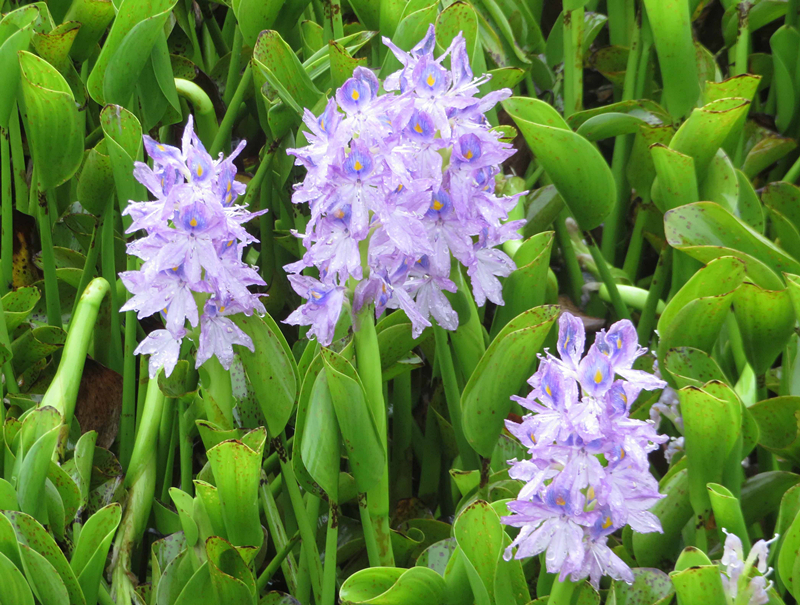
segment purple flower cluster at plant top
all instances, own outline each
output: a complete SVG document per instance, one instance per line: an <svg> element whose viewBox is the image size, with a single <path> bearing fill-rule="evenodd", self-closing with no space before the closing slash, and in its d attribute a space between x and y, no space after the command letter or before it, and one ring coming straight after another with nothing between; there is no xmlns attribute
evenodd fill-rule
<svg viewBox="0 0 800 605"><path fill-rule="evenodd" d="M287 323L312 326L308 333L324 345L330 344L346 295L346 286L355 284L354 310L374 302L378 316L387 308L402 308L411 320L415 337L433 320L450 331L458 326L458 317L443 292L456 292L456 284L451 279L451 255L467 268L476 302L482 306L487 299L503 305L500 277L509 275L516 267L509 256L493 247L518 236L519 221L504 222L520 196L501 197L495 194L495 180L500 164L515 152L488 123L485 113L512 93L507 89L492 92L478 99L478 87L490 77L473 78L464 38L459 33L445 53L434 59L434 25L409 54L383 39L404 67L384 80L382 93L375 73L359 66L317 117L305 110L308 146L288 151L309 172L293 194L294 203L309 202L311 218L302 239L307 251L300 261L286 266L293 287L307 302L288 317ZM319 270L319 279L300 273L311 266ZM442 62L449 56L449 70Z"/></svg>
<svg viewBox="0 0 800 605"><path fill-rule="evenodd" d="M158 143L145 134L144 146L154 165L152 169L144 163L136 162L134 175L155 197L155 201L131 202L125 211L133 220L127 232L146 231L146 236L129 244L128 253L143 260L140 270L121 273L121 280L133 295L121 310L136 310L140 319L157 313L161 313L165 328L153 331L137 347L135 354L150 354L149 373L153 378L162 367L169 376L178 361L181 342L187 334L187 321L191 328L199 327L197 367L215 355L226 370L233 360L233 343L253 348L253 342L226 316L237 313L266 312L258 295L249 292L248 285L265 285L256 270L242 261L242 251L247 244L256 241L242 225L260 213L251 213L242 205L234 204L246 187L235 180L236 171L233 160L245 146L243 141L228 158L213 160L195 134L191 115L182 137L182 149Z"/></svg>
<svg viewBox="0 0 800 605"><path fill-rule="evenodd" d="M503 523L520 528L519 534L505 552L505 558L527 558L545 551L546 571L574 581L588 577L596 588L602 575L629 582L634 581L631 569L611 549L607 543L609 535L626 525L640 533L662 531L658 518L648 511L660 497L658 483L649 471L648 454L665 441L651 421L642 421L629 418L630 406L642 391L663 388L667 384L648 372L632 369L633 362L646 351L638 346L636 330L630 321L624 320L597 334L594 343L584 357L585 335L582 321L565 312L560 318L557 348L560 359L547 354L528 383L534 388L526 398L512 397L534 413L525 416L521 424L506 420L507 429L528 449L532 459L511 461L510 477L527 482L516 499L507 505L512 515L503 518Z"/></svg>

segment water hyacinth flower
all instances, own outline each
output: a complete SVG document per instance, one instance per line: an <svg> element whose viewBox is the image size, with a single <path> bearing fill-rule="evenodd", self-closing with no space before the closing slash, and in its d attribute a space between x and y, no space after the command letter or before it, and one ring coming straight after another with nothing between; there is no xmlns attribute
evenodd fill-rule
<svg viewBox="0 0 800 605"><path fill-rule="evenodd" d="M648 454L667 439L657 433L653 422L629 418L630 406L642 390L661 389L667 384L648 373L632 368L634 361L646 351L638 346L636 331L630 321L624 320L597 334L594 343L584 356L585 334L582 321L565 312L559 320L558 357L547 354L528 383L534 388L526 398L512 397L531 412L520 423L506 421L507 428L528 450L531 459L511 461L510 477L526 482L517 498L507 504L512 515L502 518L505 524L520 528L519 534L503 554L506 559L530 557L544 552L547 571L575 581L588 577L596 588L604 575L631 583L634 579L631 570L608 546L608 536L627 525L639 533L661 531L660 521L649 510L661 496L657 481L649 472Z"/></svg>
<svg viewBox="0 0 800 605"><path fill-rule="evenodd" d="M228 158L212 159L194 133L191 115L183 133L181 149L161 144L144 135L144 145L154 167L136 161L134 175L155 197L154 201L131 201L124 212L133 219L127 233L145 230L145 236L128 244L128 253L143 260L140 270L123 272L120 277L132 296L120 310L137 310L139 319L159 313L164 321L164 328L151 332L137 347L135 354L149 354L149 372L152 379L161 368L169 376L177 363L183 338L192 330L199 331L196 361L197 368L214 355L226 370L233 360L233 343L253 349L253 342L227 316L238 313L265 312L260 296L249 291L249 285L265 285L256 269L241 261L245 245L257 241L244 230L243 224L258 215L235 203L246 187L235 180L236 170L232 160L244 149L244 140Z"/></svg>
<svg viewBox="0 0 800 605"><path fill-rule="evenodd" d="M726 536L723 554L720 562L723 569L721 573L723 585L727 600L730 605L764 605L770 601L769 592L773 583L766 579L773 569L766 566L769 554L769 546L780 537L776 534L769 542L762 539L754 543L745 559L742 542L739 537L722 528ZM758 571L757 575L751 576L754 569Z"/></svg>
<svg viewBox="0 0 800 605"><path fill-rule="evenodd" d="M515 152L488 123L484 113L512 93L507 88L477 98L478 88L489 76L474 78L469 65L465 39L459 34L442 56L434 57L435 36L432 24L424 38L408 53L383 40L404 67L381 82L371 70L359 66L317 117L305 109L308 145L288 151L308 170L304 181L296 186L292 202L310 204L310 219L301 237L307 251L301 260L286 266L294 290L307 301L285 321L291 324L312 326L309 333L323 345L329 345L346 296L353 296L355 313L365 305L374 304L378 316L387 308L403 308L412 323L415 337L434 321L450 331L458 327L458 316L443 293L457 291L450 272L453 257L466 268L477 303L503 304L500 278L516 269L511 257L494 247L518 236L519 221L506 222L520 195L504 197L495 194L495 180L500 164ZM299 275L312 266L318 270L318 279ZM450 57L449 70L442 62Z"/></svg>

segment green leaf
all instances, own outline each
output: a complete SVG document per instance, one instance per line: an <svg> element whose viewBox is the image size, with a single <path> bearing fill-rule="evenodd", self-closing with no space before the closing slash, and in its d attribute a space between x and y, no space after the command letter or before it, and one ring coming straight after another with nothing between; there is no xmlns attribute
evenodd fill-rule
<svg viewBox="0 0 800 605"><path fill-rule="evenodd" d="M701 93L688 3L682 0L645 0L644 3L655 43L662 78L664 85L664 100L667 108L674 117L683 117L696 105Z"/></svg>
<svg viewBox="0 0 800 605"><path fill-rule="evenodd" d="M793 151L797 146L797 142L793 139L786 137L780 136L774 133L769 133L769 135L760 140L749 150L743 164L742 169L746 176L752 180L773 164Z"/></svg>
<svg viewBox="0 0 800 605"><path fill-rule="evenodd" d="M110 158L106 152L106 141L102 140L99 144L87 152L78 180L77 194L83 208L95 216L101 216L114 189L114 175Z"/></svg>
<svg viewBox="0 0 800 605"><path fill-rule="evenodd" d="M714 483L709 483L707 488L717 526L721 530L726 530L730 533L736 534L742 541L744 551L749 553L751 545L741 507L737 498L724 486ZM725 534L720 530L720 539L722 540Z"/></svg>
<svg viewBox="0 0 800 605"><path fill-rule="evenodd" d="M419 566L426 567L435 571L443 577L447 565L453 553L458 546L455 538L447 538L434 543L425 549L416 560L415 566Z"/></svg>
<svg viewBox="0 0 800 605"><path fill-rule="evenodd" d="M116 14L113 3L106 0L74 0L70 5L63 22L78 22L81 26L70 50L71 58L78 63L85 61L95 49L97 44Z"/></svg>
<svg viewBox="0 0 800 605"><path fill-rule="evenodd" d="M777 564L777 569L781 579L791 594L796 597L800 594L800 586L798 582L800 578L795 574L796 562L800 556L800 514L797 514L783 537L778 555Z"/></svg>
<svg viewBox="0 0 800 605"><path fill-rule="evenodd" d="M769 370L788 342L793 333L796 320L793 300L800 302L800 281L796 281L787 276L789 287L779 290L766 290L757 285L745 282L738 289L735 296L733 307L743 342L744 354L757 376L763 375Z"/></svg>
<svg viewBox="0 0 800 605"><path fill-rule="evenodd" d="M794 27L783 25L770 38L774 70L773 83L777 108L776 125L780 132L785 133L791 125L796 114L798 94L797 85L797 58L800 47L800 32Z"/></svg>
<svg viewBox="0 0 800 605"><path fill-rule="evenodd" d="M527 311L510 321L498 334L482 357L464 389L461 397L463 413L462 419L465 435L472 446L480 455L490 458L511 406L510 396L517 393L532 372L536 357L559 312L559 308L555 306L542 306Z"/></svg>
<svg viewBox="0 0 800 605"><path fill-rule="evenodd" d="M46 357L63 346L66 341L66 332L61 328L53 326L41 326L25 332L11 343L11 348L13 356L14 373L19 374L38 361Z"/></svg>
<svg viewBox="0 0 800 605"><path fill-rule="evenodd" d="M631 585L621 581L614 581L612 588L616 601L616 605L652 605L674 594L674 588L668 575L658 569L644 568L632 568L634 580Z"/></svg>
<svg viewBox="0 0 800 605"><path fill-rule="evenodd" d="M711 504L707 488L707 483L718 483L722 481L724 466L720 462L727 459L742 430L742 409L738 397L728 386L718 382L710 382L702 389L694 387L686 387L678 391L684 423L685 450L689 475L689 491L693 509L703 523L708 522L711 509Z"/></svg>
<svg viewBox="0 0 800 605"><path fill-rule="evenodd" d="M106 105L100 113L100 124L103 130L118 197L122 200L146 200L143 186L136 181L133 175L134 162L143 160L142 127L137 118L125 108L118 105Z"/></svg>
<svg viewBox="0 0 800 605"><path fill-rule="evenodd" d="M242 604L255 603L256 595L256 584L252 573L234 546L220 537L215 536L208 539L206 543L206 549L212 586L218 603L223 604Z"/></svg>
<svg viewBox="0 0 800 605"><path fill-rule="evenodd" d="M293 51L277 32L267 29L260 34L253 50L253 69L254 81L261 91L267 105L269 124L273 137L278 138L300 123L303 108L313 108L322 96L321 92L316 88L307 72Z"/></svg>
<svg viewBox="0 0 800 605"><path fill-rule="evenodd" d="M329 55L330 59L332 85L336 88L341 87L347 79L351 77L356 67L361 66L366 66L367 58L353 58L343 45L333 40L329 41L330 49Z"/></svg>
<svg viewBox="0 0 800 605"><path fill-rule="evenodd" d="M54 566L44 557L27 545L20 545L20 551L22 556L23 568L29 583L32 587L36 598L44 605L69 605L73 603L67 589Z"/></svg>
<svg viewBox="0 0 800 605"><path fill-rule="evenodd" d="M477 603L490 603L494 601L494 583L496 570L503 546L503 538L505 534L498 515L489 504L481 500L476 500L460 513L454 524L453 534L464 556L470 582Z"/></svg>
<svg viewBox="0 0 800 605"><path fill-rule="evenodd" d="M367 403L365 391L352 365L343 357L329 349L322 349L321 353L331 398L350 463L351 470L360 492L366 492L379 481L383 471L387 455L377 430L375 420ZM305 438L310 438L306 433Z"/></svg>
<svg viewBox="0 0 800 605"><path fill-rule="evenodd" d="M760 444L766 449L800 464L800 397L790 396L780 396L759 402L749 408L759 428L760 434Z"/></svg>
<svg viewBox="0 0 800 605"><path fill-rule="evenodd" d="M566 123L553 107L540 100L521 97L513 97L503 102L503 107L512 118L523 135L528 145L553 182L582 229L589 230L599 226L610 212L615 202L616 190L613 176L607 163L595 147L584 138L570 130Z"/></svg>
<svg viewBox="0 0 800 605"><path fill-rule="evenodd" d="M27 581L18 568L4 555L0 552L0 585L3 593L0 597L0 603L11 605L34 605L34 599Z"/></svg>
<svg viewBox="0 0 800 605"><path fill-rule="evenodd" d="M342 605L406 605L410 603L425 603L425 605L443 605L446 601L446 585L442 577L433 570L423 567L415 567L408 569L385 567L363 569L349 576L341 586L340 597Z"/></svg>
<svg viewBox="0 0 800 605"><path fill-rule="evenodd" d="M679 572L674 572L669 575L675 587L679 603L704 603L710 605L725 605L727 601L723 586L719 569L716 565L704 565L689 568Z"/></svg>
<svg viewBox="0 0 800 605"><path fill-rule="evenodd" d="M765 471L747 479L742 487L741 494L741 505L745 520L748 526L759 521L765 516L775 513L778 509L785 494L800 482L800 475L784 471Z"/></svg>
<svg viewBox="0 0 800 605"><path fill-rule="evenodd" d="M741 98L724 98L709 103L702 107L694 109L689 117L680 127L671 140L669 147L685 155L691 156L694 160L698 183L702 184L708 167L718 150L749 109L750 105L749 100Z"/></svg>
<svg viewBox="0 0 800 605"><path fill-rule="evenodd" d="M514 259L517 269L506 278L503 285L503 299L506 304L497 307L492 325L491 336L495 337L500 330L511 320L526 311L545 303L546 281L554 235L552 230L532 236L514 253Z"/></svg>
<svg viewBox="0 0 800 605"><path fill-rule="evenodd" d="M81 531L80 536L73 552L70 564L72 569L76 575L87 603L96 603L99 586L103 575L109 549L121 519L121 506L117 503L113 503L98 511L87 520Z"/></svg>
<svg viewBox="0 0 800 605"><path fill-rule="evenodd" d="M658 357L660 366L666 369L665 357L669 350L676 347L691 347L709 352L716 340L734 297L735 292L740 285L744 276L744 265L737 259L730 257L722 257L711 262L704 268L695 273L691 278L672 299L660 317L657 328L660 336L658 348ZM665 372L665 377L670 380L669 372Z"/></svg>
<svg viewBox="0 0 800 605"><path fill-rule="evenodd" d="M272 28L283 5L285 0L271 0L266 2L262 0L232 0L231 4L242 34L245 43L252 47L261 33Z"/></svg>
<svg viewBox="0 0 800 605"><path fill-rule="evenodd" d="M250 432L252 448L241 441L231 440L225 441L207 451L207 455L213 471L222 507L222 513L229 541L236 546L261 546L263 539L259 515L258 489L261 477L261 467L263 451L267 435L263 427Z"/></svg>
<svg viewBox="0 0 800 605"><path fill-rule="evenodd" d="M267 422L269 435L277 435L282 432L291 415L300 387L296 363L284 336L269 314L260 317L256 315L248 317L238 313L232 320L252 339L255 349L254 353L245 347L237 346L237 350Z"/></svg>
<svg viewBox="0 0 800 605"><path fill-rule="evenodd" d="M328 384L326 372L323 370L317 374L310 396L304 423L303 438L300 444L300 453L304 465L310 475L326 493L335 493L339 483L340 451L341 436L334 406Z"/></svg>
<svg viewBox="0 0 800 605"><path fill-rule="evenodd" d="M702 387L706 383L714 380L722 382L727 382L725 375L715 360L704 351L690 347L677 347L669 350L665 357L666 367L676 382L679 389L688 386Z"/></svg>
<svg viewBox="0 0 800 605"><path fill-rule="evenodd" d="M41 190L51 189L69 180L77 171L83 159L83 146L84 113L79 113L71 90L63 76L52 66L42 59L22 50L19 54L19 62L21 73L22 107L26 122L26 131L33 161L40 166L47 166L46 170L37 171Z"/></svg>
<svg viewBox="0 0 800 605"><path fill-rule="evenodd" d="M44 498L45 484L50 465L58 440L59 433L61 428L59 424L39 437L25 454L19 471L18 482L18 499L21 511L44 522L45 516ZM35 411L29 418L34 417Z"/></svg>
<svg viewBox="0 0 800 605"><path fill-rule="evenodd" d="M652 187L652 200L662 213L699 200L697 180L695 174L695 160L690 156L683 154L656 142L650 149L653 164L657 178Z"/></svg>
<svg viewBox="0 0 800 605"><path fill-rule="evenodd" d="M645 567L669 567L679 551L681 531L692 516L692 509L689 497L689 488L688 471L684 468L671 475L664 478L660 485L660 492L666 496L661 499L651 508L651 512L659 518L664 533L655 532L645 534L633 533L633 550L638 564Z"/></svg>
<svg viewBox="0 0 800 605"><path fill-rule="evenodd" d="M38 288L30 286L16 289L5 294L2 298L2 302L7 331L11 333L19 326L28 319L36 304L41 297L41 293Z"/></svg>
<svg viewBox="0 0 800 605"><path fill-rule="evenodd" d="M38 583L52 585L59 581L66 590L68 601L71 605L86 605L79 583L62 552L56 543L42 526L32 517L21 512L3 511L4 515L10 520L20 544L20 551L24 567L30 583L37 589L41 589Z"/></svg>
<svg viewBox="0 0 800 605"><path fill-rule="evenodd" d="M9 128L12 109L17 100L20 77L20 65L18 57L18 51L27 50L34 30L33 23L40 18L39 6L28 5L9 12L0 21L0 71L3 75L3 85L0 89L0 128Z"/></svg>
<svg viewBox="0 0 800 605"><path fill-rule="evenodd" d="M129 105L139 77L150 55L157 38L178 0L123 0L118 9L116 16L87 82L87 88L91 97L99 104L115 103L121 105Z"/></svg>
<svg viewBox="0 0 800 605"><path fill-rule="evenodd" d="M768 240L718 205L710 202L697 202L665 213L665 231L669 244L702 261L706 260L709 255L704 248L715 247L722 247L736 250L751 256L773 270L778 277L782 272L800 273L800 263L785 253Z"/></svg>

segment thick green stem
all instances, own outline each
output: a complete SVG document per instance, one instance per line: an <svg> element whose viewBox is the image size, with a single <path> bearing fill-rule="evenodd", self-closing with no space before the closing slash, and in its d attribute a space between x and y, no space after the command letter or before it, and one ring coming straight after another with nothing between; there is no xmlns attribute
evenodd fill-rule
<svg viewBox="0 0 800 605"><path fill-rule="evenodd" d="M783 180L790 183L794 184L800 176L800 157L793 163L793 164L784 176Z"/></svg>
<svg viewBox="0 0 800 605"><path fill-rule="evenodd" d="M393 405L392 440L392 455L391 459L393 496L391 501L397 501L412 494L412 467L413 457L411 447L413 418L412 411L411 372L405 372L393 379L392 401Z"/></svg>
<svg viewBox="0 0 800 605"><path fill-rule="evenodd" d="M158 438L163 412L165 397L158 384L157 378L151 378L148 383L141 422L139 424L131 460L125 479L125 485L130 487L145 470L151 459L156 460L158 445Z"/></svg>
<svg viewBox="0 0 800 605"><path fill-rule="evenodd" d="M319 604L321 597L321 582L322 572L319 554L316 544L315 533L309 521L296 479L292 465L286 453L286 440L283 432L274 442L275 449L279 452L282 473L284 478L284 485L289 496L303 543L303 550L309 571L315 601Z"/></svg>
<svg viewBox="0 0 800 605"><path fill-rule="evenodd" d="M260 594L264 589L269 581L277 571L282 566L296 544L300 539L300 534L298 530L276 554L264 570L257 580L257 594Z"/></svg>
<svg viewBox="0 0 800 605"><path fill-rule="evenodd" d="M627 180L626 169L633 139L632 135L616 136L612 160L612 173L615 180L617 196L615 205L611 215L604 225L602 241L602 251L607 260L614 265L616 257L618 240L629 209L630 187ZM632 100L634 94L638 63L641 55L641 21L637 17L633 33L631 46L628 58L622 97L622 101ZM631 13L633 8L631 4Z"/></svg>
<svg viewBox="0 0 800 605"><path fill-rule="evenodd" d="M5 381L5 388L8 393L19 393L19 388L15 376L11 360L10 359L3 364L2 369ZM5 319L2 297L0 297L0 345L4 346L9 351L11 351L10 341ZM5 418L4 413L4 405L0 402L0 418L4 422Z"/></svg>
<svg viewBox="0 0 800 605"><path fill-rule="evenodd" d="M643 210L637 213L623 266L623 270L631 280L634 284L638 274L644 240L644 229L647 219L647 215Z"/></svg>
<svg viewBox="0 0 800 605"><path fill-rule="evenodd" d="M548 600L548 605L571 605L572 595L579 584L572 582L568 579L561 581L556 578L553 583L551 591Z"/></svg>
<svg viewBox="0 0 800 605"><path fill-rule="evenodd" d="M279 142L277 141L268 141L255 174L248 184L243 201L244 206L252 207L253 199L260 188L267 174Z"/></svg>
<svg viewBox="0 0 800 605"><path fill-rule="evenodd" d="M252 85L252 72L251 63L248 61L243 75L237 86L214 138L211 146L209 152L212 157L216 157L230 139L235 120L247 89Z"/></svg>
<svg viewBox="0 0 800 605"><path fill-rule="evenodd" d="M192 453L192 443L189 436L189 428L185 416L188 404L181 398L178 405L179 440L180 463L181 475L181 490L191 495L193 494L193 485L192 478L193 474Z"/></svg>
<svg viewBox="0 0 800 605"><path fill-rule="evenodd" d="M241 57L243 40L241 32L237 24L234 31L233 44L231 50L231 54L226 81L225 92L223 98L226 106L230 106L230 102L237 90L240 76Z"/></svg>
<svg viewBox="0 0 800 605"><path fill-rule="evenodd" d="M321 605L335 605L337 562L337 545L338 539L339 517L338 493L329 493L327 494L329 507L328 515L325 550ZM334 485L335 491L338 492L338 486Z"/></svg>
<svg viewBox="0 0 800 605"><path fill-rule="evenodd" d="M327 0L325 5L326 17L330 22L330 26L333 39L337 40L343 38L344 34L343 32L342 11L341 0Z"/></svg>
<svg viewBox="0 0 800 605"><path fill-rule="evenodd" d="M605 258L596 243L590 231L584 231L584 237L587 242L591 254L595 262L602 281L606 286L615 311L617 315L620 319L630 319L630 314L627 306L623 301Z"/></svg>
<svg viewBox="0 0 800 605"><path fill-rule="evenodd" d="M748 73L748 62L750 46L749 17L749 12L752 5L751 0L743 0L738 4L739 22L739 33L736 44L735 57L734 75L738 76Z"/></svg>
<svg viewBox="0 0 800 605"><path fill-rule="evenodd" d="M798 23L798 11L800 8L800 0L788 0L788 3L785 24L791 27L797 27Z"/></svg>
<svg viewBox="0 0 800 605"><path fill-rule="evenodd" d="M56 205L47 202L54 201L55 190L48 190L46 194L40 191L38 198L38 219L42 250L41 255L43 267L45 291L46 313L49 326L62 327L62 321L59 290L57 281L54 252L52 237L52 228L50 216L50 207Z"/></svg>
<svg viewBox="0 0 800 605"><path fill-rule="evenodd" d="M29 195L29 190L26 178L26 165L17 106L15 102L10 118L9 131L13 172L14 185L16 206L18 210L23 210L27 207L27 203Z"/></svg>
<svg viewBox="0 0 800 605"><path fill-rule="evenodd" d="M461 400L447 334L445 330L435 323L434 328L436 358L442 379L451 422L455 433L456 442L461 460L462 470L474 470L479 468L480 463L477 455L468 442L464 432L461 414Z"/></svg>
<svg viewBox="0 0 800 605"><path fill-rule="evenodd" d="M0 127L0 196L2 200L2 235L0 235L0 297L13 287L13 210L10 149L9 133L7 129Z"/></svg>
<svg viewBox="0 0 800 605"><path fill-rule="evenodd" d="M368 556L368 560L371 567L382 567L380 556L379 549L375 533L374 523L370 515L367 495L362 493L358 497L359 512Z"/></svg>
<svg viewBox="0 0 800 605"><path fill-rule="evenodd" d="M358 322L354 337L358 372L364 386L368 401L384 451L387 451L387 413L383 395L383 384L380 354L374 320L374 307L366 304L358 316ZM391 542L391 534L389 526L389 489L388 456L387 456L381 478L377 485L368 492L368 503L379 549L380 561L383 566L394 566L394 559Z"/></svg>
<svg viewBox="0 0 800 605"><path fill-rule="evenodd" d="M67 426L71 424L86 356L101 302L110 287L106 280L98 277L93 280L82 294L66 339L58 369L51 383L40 402L39 407L52 406L61 414L64 422Z"/></svg>
<svg viewBox="0 0 800 605"><path fill-rule="evenodd" d="M672 258L672 248L666 243L662 250L651 282L647 299L638 326L638 339L641 346L647 346L650 340L653 329L656 325L655 318L658 305L665 289L667 279L670 274Z"/></svg>
<svg viewBox="0 0 800 605"><path fill-rule="evenodd" d="M110 195L102 219L101 240L102 256L101 263L103 277L111 284L116 285L116 278L117 274L116 267L114 229L114 198ZM109 365L115 372L121 373L123 369L123 359L121 329L119 317L119 305L116 287L110 287L110 294L111 309L110 324L111 332L110 336L111 344L110 348Z"/></svg>
<svg viewBox="0 0 800 605"><path fill-rule="evenodd" d="M563 23L564 65L564 116L568 117L582 109L583 87L583 51L582 47L584 18L584 7L565 11Z"/></svg>
<svg viewBox="0 0 800 605"><path fill-rule="evenodd" d="M179 95L185 98L191 103L194 108L194 115L197 134L200 139L206 146L210 146L217 133L218 127L213 104L208 95L198 85L191 81L179 78L175 78L176 89Z"/></svg>
<svg viewBox="0 0 800 605"><path fill-rule="evenodd" d="M574 303L579 306L582 296L582 289L584 282L581 268L566 226L566 221L570 216L569 212L565 207L553 223L556 239L564 260L567 280L567 292Z"/></svg>
<svg viewBox="0 0 800 605"><path fill-rule="evenodd" d="M262 475L262 482L260 488L260 497L270 536L277 551L282 552L290 542L287 538L287 534L282 521L279 510L272 491L275 481L269 484L266 477ZM291 594L297 596L298 587L297 564L293 555L288 553L281 562L282 570ZM310 595L310 586L305 592ZM299 538L299 531L294 535Z"/></svg>
<svg viewBox="0 0 800 605"><path fill-rule="evenodd" d="M136 374L136 359L134 352L137 345L137 331L138 321L135 311L126 311L125 316L125 322L123 356L123 398L118 437L119 443L119 460L125 470L131 457L135 435ZM127 257L127 270L135 270L137 266L135 257Z"/></svg>

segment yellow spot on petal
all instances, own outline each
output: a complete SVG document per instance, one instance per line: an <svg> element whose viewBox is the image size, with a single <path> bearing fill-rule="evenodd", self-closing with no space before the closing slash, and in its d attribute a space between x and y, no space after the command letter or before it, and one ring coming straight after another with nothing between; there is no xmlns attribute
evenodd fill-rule
<svg viewBox="0 0 800 605"><path fill-rule="evenodd" d="M190 224L192 227L196 227L198 223L196 218L192 218L190 221Z"/></svg>
<svg viewBox="0 0 800 605"><path fill-rule="evenodd" d="M351 97L354 100L358 100L360 96L359 92L358 91L354 89L352 92Z"/></svg>
<svg viewBox="0 0 800 605"><path fill-rule="evenodd" d="M166 316L167 310L167 308L165 307L162 311Z"/></svg>
<svg viewBox="0 0 800 605"><path fill-rule="evenodd" d="M427 85L433 87L436 82L435 78L433 74L429 74L426 80Z"/></svg>
<svg viewBox="0 0 800 605"><path fill-rule="evenodd" d="M322 294L316 291L313 291L312 289L311 294L314 299L315 299L319 300L322 296Z"/></svg>
<svg viewBox="0 0 800 605"><path fill-rule="evenodd" d="M226 190L228 192L232 191L231 190L231 182L228 182Z"/></svg>
<svg viewBox="0 0 800 605"><path fill-rule="evenodd" d="M226 307L223 304L221 307L220 305L219 312L224 312L224 311Z"/></svg>
<svg viewBox="0 0 800 605"><path fill-rule="evenodd" d="M622 460L625 458L626 454L625 450L622 448L620 448L620 460Z"/></svg>
<svg viewBox="0 0 800 605"><path fill-rule="evenodd" d="M344 217L345 215L344 211L342 209L338 209L334 211L334 214L335 218L340 219Z"/></svg>
<svg viewBox="0 0 800 605"><path fill-rule="evenodd" d="M198 177L202 177L203 173L203 169L202 166L198 165L196 172L196 173Z"/></svg>
<svg viewBox="0 0 800 605"><path fill-rule="evenodd" d="M464 155L465 158L469 160L470 159L473 157L473 153L471 150L467 150L467 151Z"/></svg>
<svg viewBox="0 0 800 605"><path fill-rule="evenodd" d="M602 372L598 369L594 377L594 380L596 384L600 384L602 382L603 378Z"/></svg>
<svg viewBox="0 0 800 605"><path fill-rule="evenodd" d="M423 131L423 129L419 123L417 123L414 127L415 132L420 133L420 135Z"/></svg>
<svg viewBox="0 0 800 605"><path fill-rule="evenodd" d="M325 131L325 123L323 118L320 118L319 125L320 123L320 127L323 132Z"/></svg>
<svg viewBox="0 0 800 605"><path fill-rule="evenodd" d="M398 193L402 191L404 187L403 183L399 184L396 190Z"/></svg>
<svg viewBox="0 0 800 605"><path fill-rule="evenodd" d="M230 204L232 200L232 194L229 193L226 197L226 204Z"/></svg>
<svg viewBox="0 0 800 605"><path fill-rule="evenodd" d="M622 346L622 342L621 338L618 337L617 340L617 349L620 349Z"/></svg>
<svg viewBox="0 0 800 605"><path fill-rule="evenodd" d="M593 487L589 486L587 490L586 495L588 500L593 500L595 497L595 491Z"/></svg>
<svg viewBox="0 0 800 605"><path fill-rule="evenodd" d="M442 209L443 205L439 200L435 199L434 200L432 206L435 211L438 211Z"/></svg>
<svg viewBox="0 0 800 605"><path fill-rule="evenodd" d="M356 159L354 166L354 170L359 171L363 168L363 165L357 160Z"/></svg>
<svg viewBox="0 0 800 605"><path fill-rule="evenodd" d="M165 147L164 146L159 144L157 147L159 151L165 151Z"/></svg>
<svg viewBox="0 0 800 605"><path fill-rule="evenodd" d="M565 499L563 497L559 496L556 499L556 504L559 506L564 506L566 503Z"/></svg>
<svg viewBox="0 0 800 605"><path fill-rule="evenodd" d="M533 432L532 432L528 434L533 444L536 445L537 443L537 441Z"/></svg>
<svg viewBox="0 0 800 605"><path fill-rule="evenodd" d="M545 390L547 394L547 395L552 397L552 393L551 389L549 385L547 385L545 386Z"/></svg>
<svg viewBox="0 0 800 605"><path fill-rule="evenodd" d="M176 266L172 268L173 272L177 272L179 268L179 267Z"/></svg>
<svg viewBox="0 0 800 605"><path fill-rule="evenodd" d="M234 240L231 240L227 242L227 247L229 247L233 244Z"/></svg>
<svg viewBox="0 0 800 605"><path fill-rule="evenodd" d="M608 528L612 525L612 521L610 517L611 516L607 517L606 518L602 525L603 529L607 529Z"/></svg>

